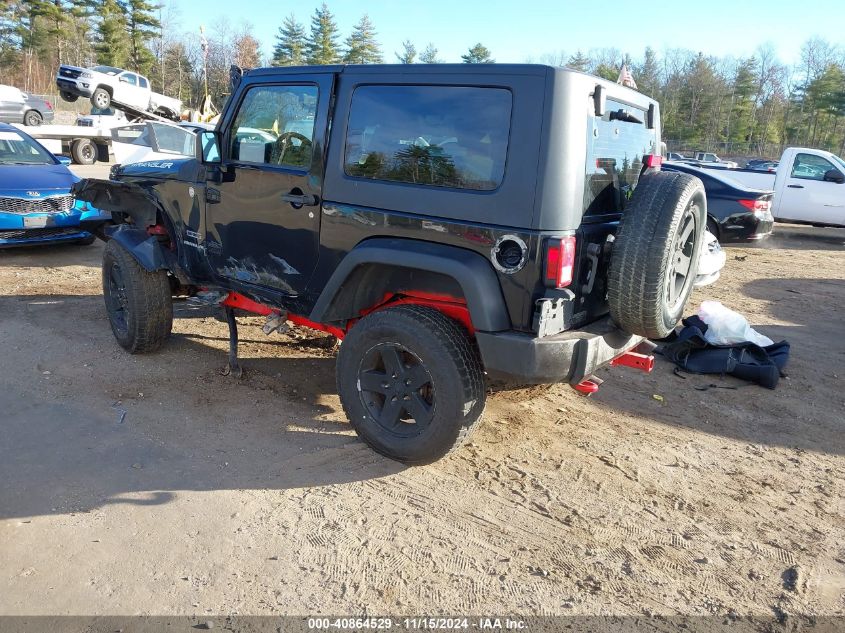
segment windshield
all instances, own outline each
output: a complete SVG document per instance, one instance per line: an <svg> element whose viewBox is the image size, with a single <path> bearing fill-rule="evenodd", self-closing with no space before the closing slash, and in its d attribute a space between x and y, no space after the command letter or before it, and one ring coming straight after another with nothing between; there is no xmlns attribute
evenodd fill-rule
<svg viewBox="0 0 845 633"><path fill-rule="evenodd" d="M46 164L57 164L54 157L31 139L20 133L13 131L0 130L0 165L25 164L41 165Z"/></svg>
<svg viewBox="0 0 845 633"><path fill-rule="evenodd" d="M96 66L91 69L104 74L111 75L115 75L123 72L122 70L114 67L101 65L100 66Z"/></svg>
<svg viewBox="0 0 845 633"><path fill-rule="evenodd" d="M102 108L92 107L90 114L93 115L112 116L116 114L114 109L110 108Z"/></svg>

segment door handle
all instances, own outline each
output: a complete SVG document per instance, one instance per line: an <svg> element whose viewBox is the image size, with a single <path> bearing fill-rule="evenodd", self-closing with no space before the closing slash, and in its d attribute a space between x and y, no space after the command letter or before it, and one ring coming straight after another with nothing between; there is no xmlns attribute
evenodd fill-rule
<svg viewBox="0 0 845 633"><path fill-rule="evenodd" d="M793 188L800 189L805 187L803 185L791 184L786 186L789 188Z"/></svg>
<svg viewBox="0 0 845 633"><path fill-rule="evenodd" d="M319 198L315 195L290 192L281 195L281 199L297 208L301 208L303 206L315 206L319 204Z"/></svg>

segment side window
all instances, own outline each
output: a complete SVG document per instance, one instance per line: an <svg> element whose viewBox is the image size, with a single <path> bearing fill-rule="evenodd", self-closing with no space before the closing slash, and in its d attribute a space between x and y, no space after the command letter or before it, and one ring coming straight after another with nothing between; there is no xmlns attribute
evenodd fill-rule
<svg viewBox="0 0 845 633"><path fill-rule="evenodd" d="M345 173L353 177L445 187L479 190L494 190L502 183L509 139L512 97L507 89L454 86L359 86L353 94L348 125L345 152Z"/></svg>
<svg viewBox="0 0 845 633"><path fill-rule="evenodd" d="M151 122L146 125L153 128L156 138L158 151L163 152L185 155L189 155L193 153L193 149L186 153L186 148L190 148L193 135L189 130L170 125Z"/></svg>
<svg viewBox="0 0 845 633"><path fill-rule="evenodd" d="M829 170L834 168L834 165L823 157L811 154L799 153L794 161L791 176L795 178L824 181L824 174Z"/></svg>
<svg viewBox="0 0 845 633"><path fill-rule="evenodd" d="M125 73L120 76L120 80L130 85L135 86L137 85L137 76L131 73Z"/></svg>
<svg viewBox="0 0 845 633"><path fill-rule="evenodd" d="M318 87L313 85L258 86L250 88L240 105L230 132L228 156L231 160L246 163L255 163L307 169L311 162L318 94Z"/></svg>
<svg viewBox="0 0 845 633"><path fill-rule="evenodd" d="M148 88L148 84L147 80L143 77L139 77L139 86L144 89Z"/></svg>

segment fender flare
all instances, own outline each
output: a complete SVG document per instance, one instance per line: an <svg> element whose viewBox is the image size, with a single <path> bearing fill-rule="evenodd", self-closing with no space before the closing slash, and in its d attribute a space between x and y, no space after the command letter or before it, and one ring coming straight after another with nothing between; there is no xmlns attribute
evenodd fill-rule
<svg viewBox="0 0 845 633"><path fill-rule="evenodd" d="M387 267L426 271L452 278L461 287L475 330L493 332L511 329L511 323L498 278L490 262L481 255L469 250L453 246L402 238L371 238L360 243L347 254L326 283L309 317L313 322L327 322L351 318L358 315L339 315L335 303L346 282L361 265L378 265Z"/></svg>
<svg viewBox="0 0 845 633"><path fill-rule="evenodd" d="M127 250L140 266L149 272L154 272L160 270L172 270L175 263L172 258L162 247L157 238L148 234L146 230L135 228L123 224L105 228L105 233L108 238L117 242Z"/></svg>

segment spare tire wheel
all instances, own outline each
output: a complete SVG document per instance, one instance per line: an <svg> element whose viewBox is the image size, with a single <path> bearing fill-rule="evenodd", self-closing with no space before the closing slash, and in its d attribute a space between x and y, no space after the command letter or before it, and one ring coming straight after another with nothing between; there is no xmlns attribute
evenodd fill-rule
<svg viewBox="0 0 845 633"><path fill-rule="evenodd" d="M664 338L671 332L681 317L693 287L706 224L706 197L702 181L694 176L677 172L659 172L641 178L625 210L613 247L608 275L608 301L612 319L623 329L632 333L656 339Z"/></svg>

